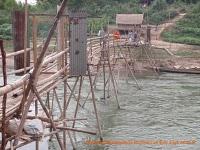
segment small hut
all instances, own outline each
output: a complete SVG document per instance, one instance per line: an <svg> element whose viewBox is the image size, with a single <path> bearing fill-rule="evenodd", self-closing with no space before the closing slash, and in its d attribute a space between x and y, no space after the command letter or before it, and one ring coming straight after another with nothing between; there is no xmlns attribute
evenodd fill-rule
<svg viewBox="0 0 200 150"><path fill-rule="evenodd" d="M143 19L144 15L142 14L117 14L116 17L116 23L117 27L121 34L126 34L130 31L135 31L140 32L141 30L141 28L143 23Z"/></svg>

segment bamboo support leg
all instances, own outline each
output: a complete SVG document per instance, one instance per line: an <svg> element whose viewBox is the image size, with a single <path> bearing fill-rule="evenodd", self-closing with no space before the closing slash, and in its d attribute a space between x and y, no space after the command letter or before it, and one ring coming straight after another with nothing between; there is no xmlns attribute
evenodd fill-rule
<svg viewBox="0 0 200 150"><path fill-rule="evenodd" d="M114 69L114 68L117 63L117 59L116 59L112 68L112 73ZM118 86L117 81L118 81L115 77L113 73L114 80L116 85L117 88ZM109 74L108 78L105 85L107 86L108 82L109 84L110 76L112 75Z"/></svg>
<svg viewBox="0 0 200 150"><path fill-rule="evenodd" d="M121 55L125 61L126 64L133 78L134 79L138 89L140 90L141 88L139 85L137 80L133 72L130 67L126 58L121 54Z"/></svg>
<svg viewBox="0 0 200 150"><path fill-rule="evenodd" d="M61 6L57 14L54 19L54 22L48 33L48 35L45 41L44 45L35 65L36 66L33 71L31 76L32 76L33 79L36 79L38 75L41 70L42 64L44 57L49 45L51 39L53 35L59 20L65 9L66 5L68 1L69 0L63 0L61 4ZM32 80L31 82L30 80L26 88L25 93L23 97L22 101L20 105L19 111L17 112L18 116L24 108L24 105L28 96L31 97L28 99L33 99L34 94L29 94L31 90L31 86L32 82L31 84ZM20 130L17 131L20 132L16 134L20 134L21 134L22 128L21 126ZM34 80L35 84L37 81L38 80ZM13 143L16 144L16 142ZM16 135L18 136L20 135Z"/></svg>
<svg viewBox="0 0 200 150"><path fill-rule="evenodd" d="M33 16L32 22L33 30L32 28L33 42L33 53L34 67L36 67L35 64L36 66L37 58L37 29L38 25L36 16Z"/></svg>
<svg viewBox="0 0 200 150"><path fill-rule="evenodd" d="M96 82L99 75L100 74L99 67L100 64L98 64L97 67L97 73L95 77L94 78L93 83L93 87L97 87L96 86ZM91 88L85 100L84 101L84 102L82 106L84 108L87 101L91 93ZM96 88L94 88L94 89L95 89Z"/></svg>
<svg viewBox="0 0 200 150"><path fill-rule="evenodd" d="M118 108L119 110L120 108L120 107L118 99L117 92L115 84L115 79L114 81L113 73L111 67L109 59L108 61L109 71L111 78L112 83L114 90L115 94L115 98L117 102Z"/></svg>
<svg viewBox="0 0 200 150"><path fill-rule="evenodd" d="M2 132L2 138L1 149L4 150L6 147L6 119L7 121L6 116L6 108L7 98L7 94L5 94L3 95L2 110L2 128L1 126ZM6 65L6 52L4 51L3 42L4 41L0 40L0 46L2 58L2 64L3 76L4 86L8 85L7 84L7 80Z"/></svg>
<svg viewBox="0 0 200 150"><path fill-rule="evenodd" d="M89 78L90 86L92 93L92 98L94 109L97 122L98 130L99 130L100 140L103 141L102 133L100 124L99 119L98 113L96 105L94 91L92 81L90 70L89 65L88 68L88 72Z"/></svg>
<svg viewBox="0 0 200 150"><path fill-rule="evenodd" d="M67 104L66 106L67 100L67 84L68 84L66 80L64 82L64 100L63 107L64 105L62 118L65 120L66 119L67 107L66 108ZM66 139L67 141L66 134L66 132L68 136L72 145L73 149L75 150L76 148L72 138L71 134L69 130L65 131L64 129L63 134L63 141L65 149L67 146ZM66 123L64 120L63 125L64 127L68 125Z"/></svg>
<svg viewBox="0 0 200 150"><path fill-rule="evenodd" d="M33 102L34 93L30 92L30 94L27 101L26 106L24 110L25 111L21 111L23 112L22 115L21 121L17 131L13 145L16 146L18 144L19 138L22 132L25 122L26 118L32 102Z"/></svg>
<svg viewBox="0 0 200 150"><path fill-rule="evenodd" d="M47 96L45 104L48 108L50 111L50 101L49 100L50 94L51 93L47 92Z"/></svg>
<svg viewBox="0 0 200 150"><path fill-rule="evenodd" d="M104 61L103 68L103 84L104 82L103 89L103 99L106 99L106 81L105 68L105 63Z"/></svg>
<svg viewBox="0 0 200 150"><path fill-rule="evenodd" d="M37 139L35 143L36 145L36 150L39 150L39 141Z"/></svg>
<svg viewBox="0 0 200 150"><path fill-rule="evenodd" d="M51 125L54 130L56 131L56 127L52 118L51 117L51 116L47 108L44 104L37 90L33 85L32 88L32 89L35 94L37 98L40 103L40 104L42 107L42 108L44 111L46 115L50 120ZM61 149L61 150L65 150L65 149L62 142L61 143L60 137L58 133L56 133L56 137L58 141L59 145Z"/></svg>
<svg viewBox="0 0 200 150"><path fill-rule="evenodd" d="M73 148L73 150L77 149L76 148L75 144L71 135L71 133L68 129L67 132L67 133ZM67 127L67 125L66 123L64 127Z"/></svg>
<svg viewBox="0 0 200 150"><path fill-rule="evenodd" d="M50 113L53 119L54 104L55 93L53 91L52 99L51 100ZM50 100L50 99L49 98L49 100Z"/></svg>
<svg viewBox="0 0 200 150"><path fill-rule="evenodd" d="M66 87L67 81L66 80L63 82L64 86L64 99L63 106L62 119L66 119L66 115L67 107L66 109L67 97L67 85ZM67 146L66 139L67 141L66 136L66 131L63 131L63 143L65 150ZM64 122L63 125L64 126L67 124Z"/></svg>
<svg viewBox="0 0 200 150"><path fill-rule="evenodd" d="M79 79L79 77L77 77L77 78L74 85L72 89L72 91L69 96L68 100L66 104L66 109L67 109L70 103L72 96L74 92Z"/></svg>
<svg viewBox="0 0 200 150"><path fill-rule="evenodd" d="M47 101L49 101L49 112L53 120L53 108L54 96L54 92L52 92L52 96L51 103L50 105L50 94L48 91L47 96ZM52 141L53 135L51 135L49 139L49 141ZM50 131L51 133L53 130L51 126Z"/></svg>
<svg viewBox="0 0 200 150"><path fill-rule="evenodd" d="M100 69L100 62L99 60L97 67L97 74L94 79L94 88L96 91L97 87L96 85L98 77L98 73ZM89 93L88 92L88 94L89 94Z"/></svg>
<svg viewBox="0 0 200 150"><path fill-rule="evenodd" d="M108 85L107 94L107 98L110 98L110 78L108 78Z"/></svg>
<svg viewBox="0 0 200 150"><path fill-rule="evenodd" d="M63 111L60 103L59 100L57 93L55 89L55 87L53 90L55 94L55 98L58 105L59 111L60 109L60 113L62 116L62 111Z"/></svg>
<svg viewBox="0 0 200 150"><path fill-rule="evenodd" d="M77 103L75 111L74 118L76 118L78 111L80 101L81 95L82 86L83 82L83 78L81 75L80 80L79 90ZM73 123L72 128L76 127L75 126L76 120L74 120Z"/></svg>
<svg viewBox="0 0 200 150"><path fill-rule="evenodd" d="M128 84L129 83L128 80L128 68L127 70L128 67L126 62L125 66L126 64L125 71L126 83Z"/></svg>
<svg viewBox="0 0 200 150"><path fill-rule="evenodd" d="M67 85L71 93L75 100L76 101L78 101L78 99L75 94L73 90L71 88L67 82ZM82 108L82 106L79 102L79 106L81 106Z"/></svg>

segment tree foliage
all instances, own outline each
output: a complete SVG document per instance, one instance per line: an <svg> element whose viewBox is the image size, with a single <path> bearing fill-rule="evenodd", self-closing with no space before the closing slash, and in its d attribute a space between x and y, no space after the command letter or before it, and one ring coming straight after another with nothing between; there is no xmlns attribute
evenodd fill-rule
<svg viewBox="0 0 200 150"><path fill-rule="evenodd" d="M21 9L22 7L21 3L17 4L15 0L0 0L0 39L4 39L8 40L11 39L11 14L14 9Z"/></svg>
<svg viewBox="0 0 200 150"><path fill-rule="evenodd" d="M193 9L191 9L185 17L181 20L177 22L175 27L167 31L163 32L162 37L167 41L181 43L192 44L196 45L200 45L200 2L196 4Z"/></svg>
<svg viewBox="0 0 200 150"><path fill-rule="evenodd" d="M89 19L89 27L93 27L95 31L102 26L106 22L115 23L115 18L117 13L144 13L147 21L152 24L158 24L169 19L175 16L179 12L177 11L183 4L186 8L190 4L196 3L200 0L68 0L68 10L80 9L86 11L90 17L97 18L102 18L100 19ZM11 23L11 13L13 9L22 9L23 5L20 3L18 3L14 0L0 0L0 25L9 26L5 29L8 30ZM51 13L55 14L56 10L56 5L60 4L62 0L37 0L37 4L34 6L29 6L30 8L29 10L33 12ZM143 8L144 4L150 5L147 8ZM0 35L7 32L0 31ZM198 12L199 10L197 7L194 11ZM172 9L172 5L177 6ZM0 28L1 31L5 28ZM47 28L42 28L45 29Z"/></svg>

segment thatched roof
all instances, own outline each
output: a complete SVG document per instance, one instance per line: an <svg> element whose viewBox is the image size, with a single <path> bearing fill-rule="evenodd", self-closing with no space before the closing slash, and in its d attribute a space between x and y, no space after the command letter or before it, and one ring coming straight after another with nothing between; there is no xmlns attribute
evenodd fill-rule
<svg viewBox="0 0 200 150"><path fill-rule="evenodd" d="M116 17L116 24L131 25L138 25L143 23L143 14L117 14Z"/></svg>

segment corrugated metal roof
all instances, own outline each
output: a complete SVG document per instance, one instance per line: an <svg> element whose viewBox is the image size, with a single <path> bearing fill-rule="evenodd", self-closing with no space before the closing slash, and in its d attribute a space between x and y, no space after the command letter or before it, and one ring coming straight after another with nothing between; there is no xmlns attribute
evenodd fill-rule
<svg viewBox="0 0 200 150"><path fill-rule="evenodd" d="M133 25L131 24L137 25L138 24L142 24L143 22L143 14L117 14L116 17L116 24Z"/></svg>

